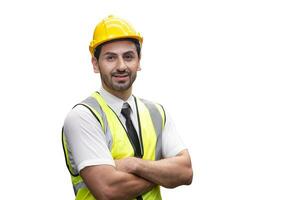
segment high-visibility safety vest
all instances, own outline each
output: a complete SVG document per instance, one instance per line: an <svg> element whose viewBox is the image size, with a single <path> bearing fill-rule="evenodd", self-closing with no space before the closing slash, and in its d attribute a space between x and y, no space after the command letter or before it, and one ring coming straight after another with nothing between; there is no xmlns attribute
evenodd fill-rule
<svg viewBox="0 0 300 200"><path fill-rule="evenodd" d="M107 104L98 92L94 92L93 94L78 105L82 105L89 109L99 122L107 141L111 141L108 145L113 159L120 159L135 156L135 152L134 147L127 135L126 129L124 127L116 114ZM162 131L164 127L166 117L162 106L151 102L134 97L137 110L139 131L140 131L141 145L142 159L149 160L159 160L162 156ZM63 146L67 167L71 175L71 178L76 198L75 200L95 200L95 198L86 186L78 173L76 173L71 165L69 157L67 143L63 131L62 132L62 138ZM161 200L160 187L156 186L151 190L138 199L149 200Z"/></svg>

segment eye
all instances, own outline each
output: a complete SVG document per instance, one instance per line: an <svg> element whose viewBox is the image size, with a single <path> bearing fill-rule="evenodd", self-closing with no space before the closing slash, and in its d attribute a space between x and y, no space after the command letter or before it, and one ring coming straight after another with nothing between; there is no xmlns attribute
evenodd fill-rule
<svg viewBox="0 0 300 200"><path fill-rule="evenodd" d="M111 55L108 55L104 58L109 62L111 62L115 60L115 56Z"/></svg>
<svg viewBox="0 0 300 200"><path fill-rule="evenodd" d="M132 61L130 60L134 59L134 55L131 53L126 54L124 56L124 60L127 61Z"/></svg>

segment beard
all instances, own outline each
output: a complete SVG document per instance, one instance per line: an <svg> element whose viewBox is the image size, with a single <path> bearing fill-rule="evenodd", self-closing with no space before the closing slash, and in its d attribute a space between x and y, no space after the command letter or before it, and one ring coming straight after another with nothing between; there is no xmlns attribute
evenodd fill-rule
<svg viewBox="0 0 300 200"><path fill-rule="evenodd" d="M128 90L132 85L135 80L137 75L135 71L135 73L133 73L129 70L127 69L121 72L116 70L112 72L109 74L100 73L102 82L105 86L111 90L115 91L119 91L119 92ZM125 80L117 80L117 77L126 77Z"/></svg>

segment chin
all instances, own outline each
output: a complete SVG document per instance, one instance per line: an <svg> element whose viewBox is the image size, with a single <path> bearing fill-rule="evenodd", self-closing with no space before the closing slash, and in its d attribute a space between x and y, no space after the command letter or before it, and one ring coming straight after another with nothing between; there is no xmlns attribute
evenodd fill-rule
<svg viewBox="0 0 300 200"><path fill-rule="evenodd" d="M126 90L130 89L131 86L126 85L122 86L118 85L119 86L114 86L113 89L119 91L128 91Z"/></svg>

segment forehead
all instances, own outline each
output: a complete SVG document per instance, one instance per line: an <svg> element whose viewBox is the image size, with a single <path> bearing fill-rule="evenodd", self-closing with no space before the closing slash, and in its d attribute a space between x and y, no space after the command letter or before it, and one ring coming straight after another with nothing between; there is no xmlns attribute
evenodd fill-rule
<svg viewBox="0 0 300 200"><path fill-rule="evenodd" d="M103 54L110 52L112 53L121 54L125 52L131 51L136 52L136 48L134 43L133 42L124 40L125 41L116 41L103 45L101 52Z"/></svg>

